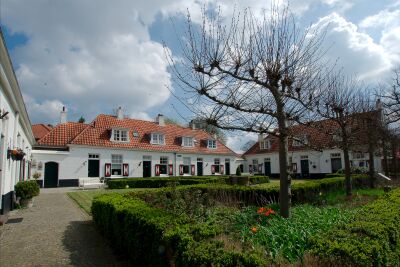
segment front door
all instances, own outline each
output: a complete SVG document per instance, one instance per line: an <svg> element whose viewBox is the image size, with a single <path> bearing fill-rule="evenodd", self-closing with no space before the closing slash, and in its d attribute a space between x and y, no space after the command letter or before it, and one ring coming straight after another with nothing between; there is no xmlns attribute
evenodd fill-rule
<svg viewBox="0 0 400 267"><path fill-rule="evenodd" d="M225 173L226 175L230 175L230 164L231 163L227 162L225 164Z"/></svg>
<svg viewBox="0 0 400 267"><path fill-rule="evenodd" d="M331 161L332 173L336 173L338 171L342 169L342 165L341 158L331 158Z"/></svg>
<svg viewBox="0 0 400 267"><path fill-rule="evenodd" d="M269 162L264 162L265 174L265 176L271 176L271 162L267 161Z"/></svg>
<svg viewBox="0 0 400 267"><path fill-rule="evenodd" d="M143 161L143 177L151 177L151 161Z"/></svg>
<svg viewBox="0 0 400 267"><path fill-rule="evenodd" d="M57 187L58 185L58 163L54 162L47 162L46 164L45 162L44 181L44 187L46 188Z"/></svg>
<svg viewBox="0 0 400 267"><path fill-rule="evenodd" d="M99 161L100 160L88 160L88 177L98 177L100 176L99 171L100 166Z"/></svg>
<svg viewBox="0 0 400 267"><path fill-rule="evenodd" d="M309 161L307 160L301 160L301 172L302 178L308 178L309 176Z"/></svg>
<svg viewBox="0 0 400 267"><path fill-rule="evenodd" d="M203 162L197 162L197 176L203 176Z"/></svg>

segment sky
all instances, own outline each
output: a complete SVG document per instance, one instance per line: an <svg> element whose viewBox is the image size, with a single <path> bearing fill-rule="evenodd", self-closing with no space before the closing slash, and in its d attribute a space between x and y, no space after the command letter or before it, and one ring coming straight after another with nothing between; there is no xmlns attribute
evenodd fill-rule
<svg viewBox="0 0 400 267"><path fill-rule="evenodd" d="M152 120L157 114L161 113L182 123L187 123L192 116L171 92L179 96L179 89L175 85L165 57L164 42L175 58L180 56L179 42L188 9L195 24L201 22L201 8L205 6L211 10L221 8L223 16L230 17L235 9L240 10L249 7L256 13L270 7L271 0L232 1L228 0L150 0L146 1L122 0L115 1L103 0L0 0L0 23L32 124L45 123L57 124L62 107L67 106L69 121L76 121L82 116L89 122L99 113L112 114L119 105L127 115L133 118ZM328 27L325 43L330 47L326 55L339 63L348 74L358 76L367 84L373 86L390 78L391 70L400 64L400 0L320 0L289 1L289 6L301 28L319 26ZM239 153L246 141L258 139L255 134L228 132L227 145ZM279 0L282 5L288 0Z"/></svg>

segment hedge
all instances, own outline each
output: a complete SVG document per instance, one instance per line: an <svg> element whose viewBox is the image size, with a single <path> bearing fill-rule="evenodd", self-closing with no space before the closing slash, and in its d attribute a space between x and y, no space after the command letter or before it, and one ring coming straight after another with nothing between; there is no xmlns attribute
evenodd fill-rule
<svg viewBox="0 0 400 267"><path fill-rule="evenodd" d="M313 248L312 253L329 262L340 262L350 264L357 266L400 266L400 229L399 225L400 219L400 188L394 190L385 197L363 207L357 215L353 222L333 229L329 231L321 236L316 237L311 240Z"/></svg>
<svg viewBox="0 0 400 267"><path fill-rule="evenodd" d="M262 266L266 264L256 252L247 253L225 250L221 241L212 240L212 236L218 235L218 231L211 232L207 224L203 226L205 230L192 229L192 225L182 217L172 215L162 210L149 206L143 201L136 198L127 198L119 194L104 194L95 198L92 205L93 220L98 228L110 241L114 249L128 256L133 266ZM198 233L207 233L201 235Z"/></svg>
<svg viewBox="0 0 400 267"><path fill-rule="evenodd" d="M127 187L132 188L156 188L165 187L172 183L177 183L177 185L192 185L210 183L227 183L228 179L228 176L179 176L177 177L162 177L140 178L132 178L110 179L107 180L107 184L109 189L122 189ZM267 176L249 176L251 184L269 183L269 177Z"/></svg>
<svg viewBox="0 0 400 267"><path fill-rule="evenodd" d="M199 184L179 187L176 190L200 190L216 200L223 202L241 202L247 205L263 205L268 202L279 202L279 184L273 185L266 188L247 186L233 186L222 184ZM292 198L292 202L299 203L309 203L318 202L321 198L321 193L324 194L333 191L343 189L345 184L344 177L339 177L335 178L328 178L308 181L303 183L293 184L291 188ZM360 188L367 184L367 176L363 175L352 175L352 183L354 188ZM171 190L167 188L162 190ZM136 193L130 193L134 196Z"/></svg>

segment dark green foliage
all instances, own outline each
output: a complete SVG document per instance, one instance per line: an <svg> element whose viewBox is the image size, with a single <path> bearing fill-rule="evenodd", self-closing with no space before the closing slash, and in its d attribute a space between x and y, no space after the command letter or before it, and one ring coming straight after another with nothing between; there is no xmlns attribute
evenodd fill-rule
<svg viewBox="0 0 400 267"><path fill-rule="evenodd" d="M28 181L24 181L18 182L15 186L16 196L21 198L22 199L29 199L33 197L38 196L39 194L40 189L38 183L37 184L36 180L30 180Z"/></svg>
<svg viewBox="0 0 400 267"><path fill-rule="evenodd" d="M264 266L265 262L261 260L261 256L255 253L244 253L225 250L222 242L212 238L222 233L223 229L219 225L216 220L211 224L208 219L207 223L195 223L187 219L187 217L169 213L161 209L152 207L147 204L142 200L135 198L128 198L118 194L107 194L96 197L93 202L92 208L93 220L98 228L110 241L116 251L122 252L131 259L132 266L169 266L173 265L180 266Z"/></svg>
<svg viewBox="0 0 400 267"><path fill-rule="evenodd" d="M399 226L400 218L400 189L396 189L384 197L374 202L363 207L357 214L354 220L350 223L333 229L322 235L316 237L312 239L313 248L312 253L322 258L336 263L343 262L357 266L400 266L400 230Z"/></svg>
<svg viewBox="0 0 400 267"><path fill-rule="evenodd" d="M129 188L153 188L166 187L172 183L176 183L178 185L189 185L209 183L222 182L225 180L221 179L227 176L182 176L180 177L163 177L141 178L132 178L112 179L108 179L107 182L108 188L113 189L122 189L127 187L125 186L129 186Z"/></svg>
<svg viewBox="0 0 400 267"><path fill-rule="evenodd" d="M241 176L241 170L239 166L238 166L236 170L236 174L237 176Z"/></svg>

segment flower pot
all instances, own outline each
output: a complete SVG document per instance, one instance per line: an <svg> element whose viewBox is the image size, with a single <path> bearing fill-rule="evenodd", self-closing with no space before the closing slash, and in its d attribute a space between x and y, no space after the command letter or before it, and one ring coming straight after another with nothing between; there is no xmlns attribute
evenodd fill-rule
<svg viewBox="0 0 400 267"><path fill-rule="evenodd" d="M21 199L20 202L21 207L25 207L30 208L33 206L33 198L29 198L31 199Z"/></svg>

